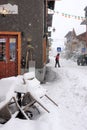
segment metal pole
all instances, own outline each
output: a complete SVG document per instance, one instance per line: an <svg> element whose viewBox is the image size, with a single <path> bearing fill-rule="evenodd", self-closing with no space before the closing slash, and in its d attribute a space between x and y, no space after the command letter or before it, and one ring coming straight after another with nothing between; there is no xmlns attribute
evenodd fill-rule
<svg viewBox="0 0 87 130"><path fill-rule="evenodd" d="M58 107L58 105L47 95L45 95L46 97Z"/></svg>

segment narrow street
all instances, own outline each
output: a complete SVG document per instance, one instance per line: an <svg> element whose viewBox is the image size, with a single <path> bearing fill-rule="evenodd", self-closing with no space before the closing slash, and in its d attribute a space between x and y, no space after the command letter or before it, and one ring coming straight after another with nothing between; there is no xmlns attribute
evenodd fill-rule
<svg viewBox="0 0 87 130"><path fill-rule="evenodd" d="M58 109L58 116L60 121L61 126L63 126L64 130L87 130L87 122L86 124L87 118L87 81L86 83L87 77L87 66L77 66L76 62L70 61L71 60L66 60L61 58L60 60L61 68L54 68L55 61L53 56L52 58L51 56L51 61L49 66L51 66L53 71L55 71L56 75L56 79L53 81L49 83L45 83L47 84L43 86L47 89L50 96L51 97L56 101L59 106ZM49 72L51 73L50 76L54 73Z"/></svg>
<svg viewBox="0 0 87 130"><path fill-rule="evenodd" d="M0 130L19 130L19 128L22 130L87 130L87 0L24 0L0 0ZM75 61L77 58L78 64Z"/></svg>

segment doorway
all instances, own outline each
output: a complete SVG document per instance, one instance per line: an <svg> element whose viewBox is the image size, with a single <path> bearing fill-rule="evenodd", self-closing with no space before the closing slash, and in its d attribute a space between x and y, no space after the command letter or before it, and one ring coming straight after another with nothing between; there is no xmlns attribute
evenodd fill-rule
<svg viewBox="0 0 87 130"><path fill-rule="evenodd" d="M21 47L17 44L19 44L18 42L19 36L14 34L15 33L8 34L8 33L6 34L0 34L0 78L10 77L13 76L17 76L19 73L19 69L20 71L19 65L20 61L18 60L22 59L19 57L22 55L19 55L19 51L18 50L22 49L18 47Z"/></svg>

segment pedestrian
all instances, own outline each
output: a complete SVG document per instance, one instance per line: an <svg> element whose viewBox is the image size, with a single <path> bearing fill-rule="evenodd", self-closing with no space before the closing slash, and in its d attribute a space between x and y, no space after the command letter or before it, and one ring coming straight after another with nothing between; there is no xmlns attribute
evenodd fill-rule
<svg viewBox="0 0 87 130"><path fill-rule="evenodd" d="M58 67L60 67L59 58L60 58L60 54L59 53L56 55L55 62L55 66L56 68L58 64Z"/></svg>

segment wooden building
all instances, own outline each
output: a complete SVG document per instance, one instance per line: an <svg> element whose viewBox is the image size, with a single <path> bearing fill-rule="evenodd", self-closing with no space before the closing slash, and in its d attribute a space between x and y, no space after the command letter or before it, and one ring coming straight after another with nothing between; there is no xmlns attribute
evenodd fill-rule
<svg viewBox="0 0 87 130"><path fill-rule="evenodd" d="M28 46L31 45L33 49L32 54L32 60L36 61L35 62L35 70L36 78L38 78L38 80L42 82L44 79L46 69L46 65L45 67L47 61L46 52L48 42L47 41L47 27L48 29L47 22L47 16L48 18L47 9L48 7L53 9L54 8L54 4L55 2L51 0L8 0L4 0L0 1L0 78L12 76L17 76L15 75L21 74L21 61L22 55L26 60L26 55L28 48L29 50ZM28 61L31 60L31 57L29 52Z"/></svg>

